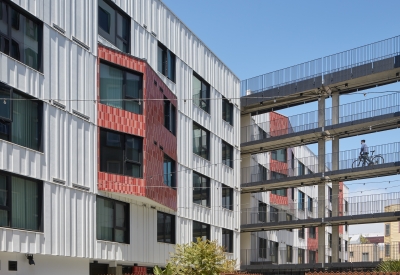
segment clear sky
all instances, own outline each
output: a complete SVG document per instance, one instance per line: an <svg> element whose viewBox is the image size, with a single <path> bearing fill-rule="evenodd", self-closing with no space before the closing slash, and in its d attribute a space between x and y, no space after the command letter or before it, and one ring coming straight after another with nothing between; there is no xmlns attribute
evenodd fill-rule
<svg viewBox="0 0 400 275"><path fill-rule="evenodd" d="M399 0L383 0L379 1L363 0L339 1L320 1L312 0L306 1L288 0L284 1L256 0L164 0L165 4L218 56L241 80L287 67L395 36L400 35L398 27L400 4ZM400 192L400 175L383 178L377 178L369 180L346 182L350 191L350 196L391 192ZM340 140L340 151L359 148L361 139L366 139L369 146L391 143L400 141L400 129L390 131L375 133ZM350 226L350 234L367 233L383 233L383 224L379 224ZM318 109L316 103L312 103L282 111L286 115L293 115L307 112ZM341 104L376 97L381 95L368 94L365 98L363 95L341 96ZM366 91L400 91L400 83L396 83ZM330 153L330 145L328 141L327 152ZM316 152L316 145L309 146ZM389 182L376 183L380 181L393 181ZM327 107L331 106L328 101Z"/></svg>

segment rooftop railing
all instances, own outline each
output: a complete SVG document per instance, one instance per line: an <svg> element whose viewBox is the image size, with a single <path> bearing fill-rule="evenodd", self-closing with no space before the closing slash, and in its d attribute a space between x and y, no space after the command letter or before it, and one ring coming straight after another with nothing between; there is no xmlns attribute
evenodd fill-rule
<svg viewBox="0 0 400 275"><path fill-rule="evenodd" d="M271 180L308 175L320 172L334 171L348 169L356 169L362 167L367 166L372 168L386 163L391 163L400 161L400 142L392 143L374 146L369 146L369 157L365 162L359 158L360 154L360 148L332 153L324 155L325 161L324 171L318 171L319 167L318 162L319 156L317 155L301 158L290 158L283 162L275 161L263 164L259 163L253 166L241 168L241 183L263 182ZM339 161L338 169L333 169L333 165L332 160L333 154L337 154Z"/></svg>
<svg viewBox="0 0 400 275"><path fill-rule="evenodd" d="M348 69L395 56L399 54L400 50L400 36L396 36L388 39L376 42L356 48L313 60L289 67L254 77L241 81L241 96L246 96L249 90L251 94L293 83L321 76L322 77L326 74L336 72L341 70Z"/></svg>
<svg viewBox="0 0 400 275"><path fill-rule="evenodd" d="M318 128L318 110L277 119L242 127L241 132L241 141L242 143L295 133L301 133L301 132ZM398 93L391 94L359 101L341 105L338 107L325 108L325 126L332 126L332 115L333 109L339 109L339 119L338 123L343 123L394 113L400 111L400 94Z"/></svg>

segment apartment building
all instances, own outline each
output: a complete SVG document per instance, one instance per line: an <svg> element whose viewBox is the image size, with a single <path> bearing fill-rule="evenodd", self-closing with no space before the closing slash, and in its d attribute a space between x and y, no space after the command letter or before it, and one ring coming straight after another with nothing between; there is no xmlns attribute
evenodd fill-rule
<svg viewBox="0 0 400 275"><path fill-rule="evenodd" d="M156 265L164 266L175 244L188 243L198 237L216 240L226 248L229 258L240 258L240 192L239 111L240 81L233 73L161 0L31 1L1 0L0 5L0 82L1 105L0 112L0 237L0 274L119 274L127 272L142 272Z"/></svg>

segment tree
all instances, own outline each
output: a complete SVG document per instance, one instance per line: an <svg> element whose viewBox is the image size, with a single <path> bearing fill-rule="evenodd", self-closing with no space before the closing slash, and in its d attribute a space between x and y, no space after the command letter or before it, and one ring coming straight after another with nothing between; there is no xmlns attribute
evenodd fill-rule
<svg viewBox="0 0 400 275"><path fill-rule="evenodd" d="M387 260L389 261L384 261L379 264L376 270L379 272L400 272L400 260Z"/></svg>
<svg viewBox="0 0 400 275"><path fill-rule="evenodd" d="M227 260L223 247L219 246L216 241L201 240L203 239L197 237L197 241L188 244L176 245L175 253L172 254L164 271L157 267L153 268L156 275L164 274L185 275L218 275L221 273L229 273L235 271L236 260Z"/></svg>

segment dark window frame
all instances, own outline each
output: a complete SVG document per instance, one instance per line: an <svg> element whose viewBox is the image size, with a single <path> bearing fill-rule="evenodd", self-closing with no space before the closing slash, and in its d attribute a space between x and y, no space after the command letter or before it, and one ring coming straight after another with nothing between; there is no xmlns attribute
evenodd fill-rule
<svg viewBox="0 0 400 275"><path fill-rule="evenodd" d="M267 222L267 204L261 201L259 201L258 204L258 221L265 222L263 223Z"/></svg>
<svg viewBox="0 0 400 275"><path fill-rule="evenodd" d="M2 99L7 103L5 104L10 104L10 108L9 117L0 117L0 139L5 140L10 142L36 151L43 152L43 102L31 96L13 88L5 84L0 83L0 88L3 94L9 93L9 99ZM36 138L37 142L35 147L31 147L25 144L21 144L16 141L12 139L12 134L14 119L14 111L15 107L14 104L18 104L18 101L13 100L15 95L21 97L33 104L37 102L37 118L38 120ZM0 97L2 96L0 93ZM0 102L2 104L4 103Z"/></svg>
<svg viewBox="0 0 400 275"><path fill-rule="evenodd" d="M39 19L26 11L22 8L16 5L10 1L2 1L2 4L5 6L7 15L7 33L0 33L0 37L1 41L8 40L8 47L4 48L0 47L0 51L6 55L17 60L27 66L42 73L43 73L43 22ZM22 55L20 50L19 45L13 38L13 29L18 31L20 28L20 22L22 16L25 23L21 29L25 29L24 34L25 34L33 38L37 38L38 47L38 51L36 61L37 65L38 66L34 67L30 65L23 59L21 61L21 57L30 55L25 51L29 50L33 51L32 49L28 48L22 51ZM33 36L27 33L27 29L28 22L32 22L36 28L36 32ZM18 51L13 54L12 52L15 45L18 45ZM17 14L18 21L13 22L13 14Z"/></svg>
<svg viewBox="0 0 400 275"><path fill-rule="evenodd" d="M312 213L313 211L313 197L312 199L309 195L308 198L308 211Z"/></svg>
<svg viewBox="0 0 400 275"><path fill-rule="evenodd" d="M305 209L305 193L299 190L298 191L298 209L304 211Z"/></svg>
<svg viewBox="0 0 400 275"><path fill-rule="evenodd" d="M287 253L286 258L286 262L292 263L293 261L293 246L287 245L286 246Z"/></svg>
<svg viewBox="0 0 400 275"><path fill-rule="evenodd" d="M329 248L332 248L332 234L330 233L328 233L328 244Z"/></svg>
<svg viewBox="0 0 400 275"><path fill-rule="evenodd" d="M279 247L279 243L274 241L269 240L269 250L272 263L278 263Z"/></svg>
<svg viewBox="0 0 400 275"><path fill-rule="evenodd" d="M193 153L207 160L210 160L210 132L199 124L193 122ZM194 131L196 130L200 130L201 132L200 139L202 143L203 141L203 139L202 138L205 132L206 139L206 143L204 147L204 144L199 144L200 150L196 150L199 149L195 147L195 142L196 136L195 138Z"/></svg>
<svg viewBox="0 0 400 275"><path fill-rule="evenodd" d="M298 230L298 238L305 239L305 228L303 227L299 229Z"/></svg>
<svg viewBox="0 0 400 275"><path fill-rule="evenodd" d="M310 227L309 230L309 238L312 239L316 239L316 227Z"/></svg>
<svg viewBox="0 0 400 275"><path fill-rule="evenodd" d="M210 114L210 92L211 88L210 84L197 74L198 73L193 72L193 77L200 81L201 85L201 89L199 93L195 93L195 91L192 91L193 95L193 103L200 108L209 114ZM198 99L195 95L199 95ZM207 88L204 91L203 87Z"/></svg>
<svg viewBox="0 0 400 275"><path fill-rule="evenodd" d="M229 253L233 253L233 231L228 229L223 228L222 231L222 245L225 249L225 252Z"/></svg>
<svg viewBox="0 0 400 275"><path fill-rule="evenodd" d="M158 211L157 212L157 242L167 243L174 244L176 243L176 232L175 215L170 214ZM171 241L167 241L167 237L166 236L167 232L166 231L167 226L167 221L166 221L168 217L171 218ZM159 222L159 217L162 217L163 219L163 224L162 228L159 228L159 225L158 220ZM159 234L162 230L163 234L162 238L159 238L162 236Z"/></svg>
<svg viewBox="0 0 400 275"><path fill-rule="evenodd" d="M271 194L273 194L284 197L287 197L287 188L282 188L284 189L275 189L271 191Z"/></svg>
<svg viewBox="0 0 400 275"><path fill-rule="evenodd" d="M196 221L193 221L193 241L197 241L197 237L201 237L200 236L196 236L195 238L195 229L196 225L201 227L199 232L201 236L202 237L206 236L206 240L210 240L211 229L210 224L208 224Z"/></svg>
<svg viewBox="0 0 400 275"><path fill-rule="evenodd" d="M298 251L298 264L304 264L305 262L305 249L299 248Z"/></svg>
<svg viewBox="0 0 400 275"><path fill-rule="evenodd" d="M328 185L328 196L330 204L332 201L332 195L333 197L332 191L332 187L329 187Z"/></svg>
<svg viewBox="0 0 400 275"><path fill-rule="evenodd" d="M222 163L231 168L234 168L233 153L233 146L224 141L222 141Z"/></svg>
<svg viewBox="0 0 400 275"><path fill-rule="evenodd" d="M175 137L176 135L176 124L177 126L176 119L177 117L176 108L167 97L164 96L164 106L163 104L164 110L164 127L170 131Z"/></svg>
<svg viewBox="0 0 400 275"><path fill-rule="evenodd" d="M96 217L96 238L98 240L114 242L119 243L123 243L130 244L130 204L126 202L120 201L97 195L96 198L96 216L97 217L99 209L98 207L97 200L99 198L112 202L113 206L113 229L112 240L108 240L99 238L97 229L98 225L98 220ZM116 216L117 218L116 211L117 211L116 204L124 205L125 209L125 213L126 227L120 227L116 225ZM115 240L115 230L123 230L126 235L125 236L126 240L124 242L120 242Z"/></svg>
<svg viewBox="0 0 400 275"><path fill-rule="evenodd" d="M282 149L271 151L271 159L274 160L281 162L287 162L287 149L285 148L283 149ZM283 155L283 159L282 157Z"/></svg>
<svg viewBox="0 0 400 275"><path fill-rule="evenodd" d="M222 206L225 210L226 209L233 211L234 201L233 190L234 189L226 185L222 184Z"/></svg>
<svg viewBox="0 0 400 275"><path fill-rule="evenodd" d="M267 244L267 240L268 239L259 237L258 240L258 252L259 258L263 258L266 259L267 257L267 248L268 250Z"/></svg>
<svg viewBox="0 0 400 275"><path fill-rule="evenodd" d="M234 125L233 116L233 108L234 110L233 103L232 103L226 98L222 96L222 119L228 123L232 126Z"/></svg>
<svg viewBox="0 0 400 275"><path fill-rule="evenodd" d="M38 180L8 172L0 170L0 176L5 177L7 194L6 199L6 205L0 205L0 210L7 211L7 226L0 226L6 228L18 229L27 231L38 232L43 232L44 228L43 222L44 212L43 214L44 208L44 203L43 199L44 187L43 181ZM12 212L13 204L12 206L13 188L12 179L13 177L31 181L36 183L37 187L37 207L38 211L37 222L38 227L36 230L32 229L24 228L13 226L12 221Z"/></svg>
<svg viewBox="0 0 400 275"><path fill-rule="evenodd" d="M100 1L109 6L115 13L114 15L115 19L114 26L116 27L112 30L111 28L108 32L100 27L100 21L99 10L97 10L98 14L98 33L104 38L115 46L121 51L126 53L130 53L131 27L131 20L130 16L115 4L111 1L107 0L99 0L98 9L101 9L108 13L105 9L100 6ZM125 24L127 39L119 35L117 30L118 28L118 14L122 18L126 20ZM120 39L126 48L126 51L122 49L117 46L117 39ZM109 29L111 26L111 21L110 23Z"/></svg>
<svg viewBox="0 0 400 275"><path fill-rule="evenodd" d="M143 74L139 72L130 69L108 61L101 59L99 69L99 77L100 85L99 89L100 103L114 108L121 109L125 111L141 115L143 114L143 103L144 105L143 96L143 87L144 83L143 78ZM100 69L102 64L113 68L122 72L123 79L122 94L122 108L117 107L107 104L107 99L102 99L101 90L102 89L101 82L101 74ZM140 85L141 87L138 92L139 96L135 98L128 95L127 92L127 74L131 74L140 78ZM136 102L139 106L139 112L132 112L128 110L126 106L129 101Z"/></svg>
<svg viewBox="0 0 400 275"><path fill-rule="evenodd" d="M193 203L206 207L210 208L211 206L211 201L210 182L210 178L206 176L196 172L193 172ZM195 184L195 176L199 177L201 187L196 187ZM199 196L199 199L195 200L195 196ZM205 182L202 181L205 180ZM205 200L205 205L204 203Z"/></svg>
<svg viewBox="0 0 400 275"><path fill-rule="evenodd" d="M176 161L171 158L166 154L164 153L163 172L163 178L164 184L172 188L176 188ZM171 171L165 171L166 165L167 162L171 163Z"/></svg>
<svg viewBox="0 0 400 275"><path fill-rule="evenodd" d="M279 222L279 209L275 207L271 206L269 206L270 212L270 222Z"/></svg>
<svg viewBox="0 0 400 275"><path fill-rule="evenodd" d="M316 263L316 251L310 250L309 251L309 263Z"/></svg>
<svg viewBox="0 0 400 275"><path fill-rule="evenodd" d="M158 60L157 63L158 71L170 80L175 83L176 83L176 55L164 45L160 42L158 40L158 50L157 55Z"/></svg>
<svg viewBox="0 0 400 275"><path fill-rule="evenodd" d="M121 135L120 136L122 140L121 144L124 144L121 146L123 154L122 156L123 160L122 162L123 166L122 169L122 173L118 173L118 175L122 175L135 178L143 178L143 164L144 166L143 159L143 137L128 134L116 131L111 130L106 128L100 128L100 171L103 172L113 174L117 174L110 172L106 170L108 169L103 169L103 159L105 156L104 157L103 153L105 154L104 150L101 149L104 148L116 148L108 145L104 145L108 142L104 140L102 140L102 133L109 133L109 132L114 134ZM127 138L134 138L132 139L140 140L141 144L141 150L139 158L139 162L132 160L127 159L126 154L126 146ZM140 175L139 177L135 177L131 175L125 173L127 164L131 164L133 165L140 166L140 170L139 171Z"/></svg>

